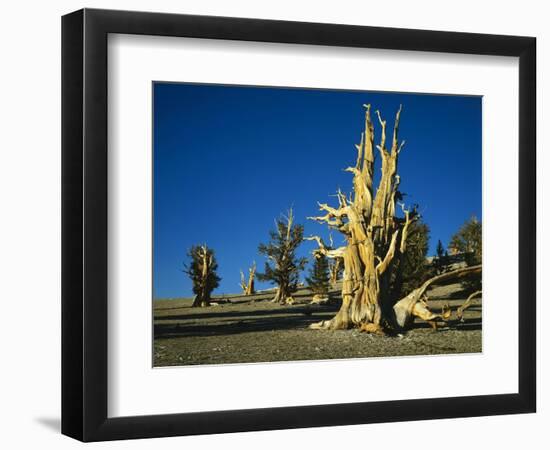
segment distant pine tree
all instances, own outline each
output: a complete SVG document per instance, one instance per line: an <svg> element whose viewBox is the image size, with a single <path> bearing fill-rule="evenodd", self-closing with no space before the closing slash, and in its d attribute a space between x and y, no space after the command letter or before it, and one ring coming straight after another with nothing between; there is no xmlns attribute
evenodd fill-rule
<svg viewBox="0 0 550 450"><path fill-rule="evenodd" d="M277 302L284 304L292 302L292 294L297 290L300 272L305 268L307 258L297 258L296 251L303 240L303 226L298 224L294 224L293 212L291 208L287 216L276 220L276 230L270 230L270 242L267 244L260 244L258 248L259 253L265 255L268 259L265 264L264 273L257 273L258 280L263 281L269 281L277 285L277 292L272 302Z"/></svg>
<svg viewBox="0 0 550 450"><path fill-rule="evenodd" d="M328 260L324 254L315 255L313 267L310 270L310 276L305 278L309 287L315 295L326 297L328 295L330 282L330 273Z"/></svg>
<svg viewBox="0 0 550 450"><path fill-rule="evenodd" d="M482 263L482 224L474 215L470 220L464 223L458 231L452 238L449 247L457 253L462 253L468 266L478 265ZM473 281L469 280L462 282L464 289L469 292L473 292L481 290L482 286L481 279Z"/></svg>
<svg viewBox="0 0 550 450"><path fill-rule="evenodd" d="M436 250L436 254L439 259L440 259L444 256L445 250L441 240L438 240L438 242Z"/></svg>
<svg viewBox="0 0 550 450"><path fill-rule="evenodd" d="M464 254L466 262L469 266L481 264L482 258L482 224L474 215L470 220L464 223L458 231L452 238L449 247L453 249L456 253L460 253Z"/></svg>
<svg viewBox="0 0 550 450"><path fill-rule="evenodd" d="M191 260L190 264L184 264L184 273L188 274L193 284L193 291L195 296L192 307L205 307L210 305L210 297L213 290L218 287L221 279L216 273L218 266L214 255L214 251L205 245L199 246L192 246L187 255Z"/></svg>
<svg viewBox="0 0 550 450"><path fill-rule="evenodd" d="M430 231L428 225L419 219L410 224L407 239L407 247L399 262L400 268L395 277L390 280L390 284L394 298L400 299L418 287L432 275L430 265L426 259L428 249L429 235Z"/></svg>
<svg viewBox="0 0 550 450"><path fill-rule="evenodd" d="M447 272L451 270L448 252L445 249L440 239L438 242L436 249L436 255L433 260L433 268L436 275L441 274Z"/></svg>

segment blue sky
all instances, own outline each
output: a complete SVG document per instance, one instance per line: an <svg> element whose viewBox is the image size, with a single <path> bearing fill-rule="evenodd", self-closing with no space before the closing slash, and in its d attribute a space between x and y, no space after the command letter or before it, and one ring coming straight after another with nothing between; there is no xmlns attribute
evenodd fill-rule
<svg viewBox="0 0 550 450"><path fill-rule="evenodd" d="M354 163L356 155L354 144L359 142L364 125L364 103L371 103L373 110L379 109L391 129L398 104L403 104L399 136L407 142L400 156L398 171L407 204L418 203L424 220L431 228L430 253L434 253L438 238L446 245L461 224L474 214L481 219L481 97L392 93L164 83L154 83L154 234L153 279L155 298L191 296L191 282L181 270L189 247L203 242L215 250L222 280L215 294L239 292L239 269L246 270L255 259L261 271L266 259L257 253L258 243L268 241L268 232L274 225L274 219L292 206L297 221L305 226L305 235L318 234L328 236L326 227L305 219L318 213L317 201L334 203L333 195L339 187L348 193L351 188L351 174L342 171ZM304 242L299 252L306 256L314 247L314 242ZM341 242L340 235L334 233L335 244ZM267 288L270 284L258 283L258 288Z"/></svg>

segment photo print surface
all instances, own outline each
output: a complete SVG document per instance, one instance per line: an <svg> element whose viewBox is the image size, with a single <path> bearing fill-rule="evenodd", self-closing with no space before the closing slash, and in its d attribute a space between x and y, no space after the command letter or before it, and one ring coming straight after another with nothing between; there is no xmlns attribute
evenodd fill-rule
<svg viewBox="0 0 550 450"><path fill-rule="evenodd" d="M154 367L470 353L482 352L482 97L473 96L153 82L153 363Z"/></svg>

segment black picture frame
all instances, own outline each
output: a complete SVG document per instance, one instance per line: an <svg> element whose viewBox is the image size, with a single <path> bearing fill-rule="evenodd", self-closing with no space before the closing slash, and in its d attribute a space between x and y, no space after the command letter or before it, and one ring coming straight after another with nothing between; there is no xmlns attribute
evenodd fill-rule
<svg viewBox="0 0 550 450"><path fill-rule="evenodd" d="M62 17L62 433L83 441L90 441L328 426L536 412L536 405L536 99L536 38L528 37L447 32L233 18L84 9ZM109 418L107 414L108 387L107 366L107 257L108 251L107 228L107 37L109 33L185 37L248 41L488 55L514 56L519 58L519 319L519 393L326 405L294 406L271 408Z"/></svg>

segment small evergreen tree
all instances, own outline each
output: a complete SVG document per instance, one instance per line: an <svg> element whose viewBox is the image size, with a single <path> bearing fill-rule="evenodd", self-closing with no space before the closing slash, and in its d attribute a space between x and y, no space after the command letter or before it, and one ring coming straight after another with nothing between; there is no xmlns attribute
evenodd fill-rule
<svg viewBox="0 0 550 450"><path fill-rule="evenodd" d="M453 249L455 252L464 254L465 260L469 266L481 264L482 258L482 224L474 215L470 220L466 221L452 238L449 247Z"/></svg>
<svg viewBox="0 0 550 450"><path fill-rule="evenodd" d="M482 224L474 215L472 218L464 223L451 240L450 246L455 252L464 254L465 261L468 266L478 265L482 263ZM469 292L473 292L481 290L481 279L473 281L469 280L462 283L465 290Z"/></svg>
<svg viewBox="0 0 550 450"><path fill-rule="evenodd" d="M329 264L326 256L322 254L315 255L313 267L310 270L310 277L306 277L306 282L314 294L320 297L326 297L329 291L330 279Z"/></svg>
<svg viewBox="0 0 550 450"><path fill-rule="evenodd" d="M281 304L292 303L292 294L297 290L299 279L299 275L306 265L307 259L296 257L296 251L303 240L303 226L298 224L294 224L293 212L291 208L287 216L276 220L276 229L270 231L270 242L267 244L260 244L258 248L259 253L265 255L268 259L265 264L264 273L258 273L257 278L261 281L269 281L277 285L277 291L273 301Z"/></svg>
<svg viewBox="0 0 550 450"><path fill-rule="evenodd" d="M438 240L438 242L436 250L436 254L439 259L440 259L444 256L445 250L441 240Z"/></svg>
<svg viewBox="0 0 550 450"><path fill-rule="evenodd" d="M420 218L410 224L407 239L407 247L399 262L401 270L397 272L398 276L394 277L391 281L391 289L395 298L399 299L403 297L414 289L418 287L431 276L430 266L426 258L428 250L429 235L430 229Z"/></svg>
<svg viewBox="0 0 550 450"><path fill-rule="evenodd" d="M213 290L218 287L221 279L216 272L218 265L214 255L214 251L205 245L199 246L192 246L187 255L191 260L189 264L184 264L184 272L191 278L193 285L193 291L195 295L192 306L195 307L205 307L210 305L210 297Z"/></svg>
<svg viewBox="0 0 550 450"><path fill-rule="evenodd" d="M433 260L433 267L436 275L442 274L451 270L450 265L449 256L442 243L439 239L436 249L436 255Z"/></svg>

